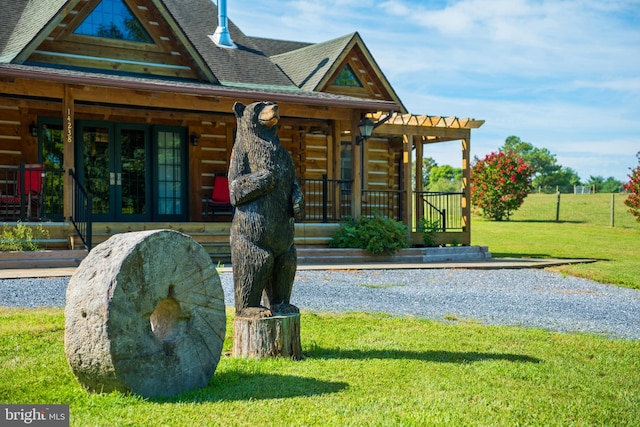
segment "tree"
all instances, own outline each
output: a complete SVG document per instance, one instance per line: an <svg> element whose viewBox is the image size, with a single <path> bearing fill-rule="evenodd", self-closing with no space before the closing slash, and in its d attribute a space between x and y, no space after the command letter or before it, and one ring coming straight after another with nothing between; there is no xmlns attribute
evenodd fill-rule
<svg viewBox="0 0 640 427"><path fill-rule="evenodd" d="M631 171L633 172L629 175L630 181L622 186L624 189L629 192L629 195L625 201L625 205L629 207L629 210L634 217L635 217L637 221L640 221L640 152L638 152L637 155L639 165Z"/></svg>
<svg viewBox="0 0 640 427"><path fill-rule="evenodd" d="M430 175L430 181L428 187L428 191L449 192L457 192L461 191L462 185L462 168L455 168L449 165L443 165L441 166L435 166L431 168Z"/></svg>
<svg viewBox="0 0 640 427"><path fill-rule="evenodd" d="M572 168L566 167L561 167L560 170L549 176L545 177L545 184L541 186L546 192L559 190L562 193L572 193L574 190L574 186L580 184L580 178L576 172ZM534 179L532 184L534 188L536 188L535 179Z"/></svg>
<svg viewBox="0 0 640 427"><path fill-rule="evenodd" d="M422 166L423 184L423 188L418 191L422 191L427 189L430 183L430 176L432 168L437 167L437 163L434 159L430 157L422 158ZM412 166L412 170L414 178L416 173L415 161ZM416 183L415 179L413 182Z"/></svg>
<svg viewBox="0 0 640 427"><path fill-rule="evenodd" d="M472 168L471 179L471 204L483 210L483 216L497 221L508 219L511 213L520 207L531 188L531 181L534 169L513 151L488 154L483 160L476 159Z"/></svg>
<svg viewBox="0 0 640 427"><path fill-rule="evenodd" d="M573 192L573 185L577 185L581 180L575 171L569 168L564 168L557 163L556 156L547 149L534 147L531 143L522 141L518 136L508 136L500 150L504 152L512 151L516 153L526 161L534 170L534 175L532 179L532 184L533 188L537 188L544 192L555 192L557 188L564 192Z"/></svg>
<svg viewBox="0 0 640 427"><path fill-rule="evenodd" d="M599 193L617 193L621 191L622 187L622 182L612 177L605 178L601 176L590 176L586 184L595 188L594 192Z"/></svg>

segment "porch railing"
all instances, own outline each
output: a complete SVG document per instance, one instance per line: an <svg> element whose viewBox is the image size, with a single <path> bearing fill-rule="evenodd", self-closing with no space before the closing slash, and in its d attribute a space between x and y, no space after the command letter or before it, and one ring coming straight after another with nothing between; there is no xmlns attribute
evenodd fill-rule
<svg viewBox="0 0 640 427"><path fill-rule="evenodd" d="M365 216L370 217L377 213L398 221L404 221L403 214L403 198L404 192L401 190L363 190L362 195L362 215Z"/></svg>
<svg viewBox="0 0 640 427"><path fill-rule="evenodd" d="M415 192L417 213L416 218L416 223L423 219L440 231L463 231L462 220L462 199L463 193L459 192L426 192Z"/></svg>
<svg viewBox="0 0 640 427"><path fill-rule="evenodd" d="M63 181L64 171L60 169L44 168L40 165L27 165L22 163L18 166L0 168L0 219L11 221L63 221Z"/></svg>
<svg viewBox="0 0 640 427"><path fill-rule="evenodd" d="M299 180L303 192L305 196L305 221L338 222L351 215L352 192L352 181L348 180L338 180L328 179L326 174L320 179L303 178Z"/></svg>
<svg viewBox="0 0 640 427"><path fill-rule="evenodd" d="M77 176L71 168L68 172L72 178L73 186L73 204L71 221L88 251L90 251L92 247L92 197L80 183Z"/></svg>

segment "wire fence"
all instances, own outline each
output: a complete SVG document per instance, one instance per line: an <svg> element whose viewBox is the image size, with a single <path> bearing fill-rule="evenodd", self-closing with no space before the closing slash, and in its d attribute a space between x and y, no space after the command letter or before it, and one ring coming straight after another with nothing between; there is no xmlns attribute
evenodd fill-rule
<svg viewBox="0 0 640 427"><path fill-rule="evenodd" d="M624 202L629 195L622 193L594 193L590 194L530 194L519 209L511 215L510 219L516 221L564 222L587 223L596 225L633 228L640 229L640 224L630 212Z"/></svg>

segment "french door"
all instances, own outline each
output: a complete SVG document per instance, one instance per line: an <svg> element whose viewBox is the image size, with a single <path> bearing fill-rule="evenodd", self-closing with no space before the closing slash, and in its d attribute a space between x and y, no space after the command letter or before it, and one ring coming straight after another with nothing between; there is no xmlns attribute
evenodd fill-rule
<svg viewBox="0 0 640 427"><path fill-rule="evenodd" d="M186 200L185 131L181 128L156 128L146 125L106 122L89 122L82 121L77 124L79 134L76 140L79 151L76 155L77 167L84 186L92 196L93 221L142 221L183 220L187 218Z"/></svg>

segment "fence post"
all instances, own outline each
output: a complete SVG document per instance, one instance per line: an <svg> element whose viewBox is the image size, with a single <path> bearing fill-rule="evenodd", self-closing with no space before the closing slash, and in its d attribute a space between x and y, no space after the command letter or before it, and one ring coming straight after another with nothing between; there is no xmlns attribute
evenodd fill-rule
<svg viewBox="0 0 640 427"><path fill-rule="evenodd" d="M611 227L615 227L615 193L611 193L611 199L610 218L610 223Z"/></svg>
<svg viewBox="0 0 640 427"><path fill-rule="evenodd" d="M555 221L558 222L559 222L560 212L560 204L561 194L559 190L557 192L557 197L556 212L556 216Z"/></svg>

